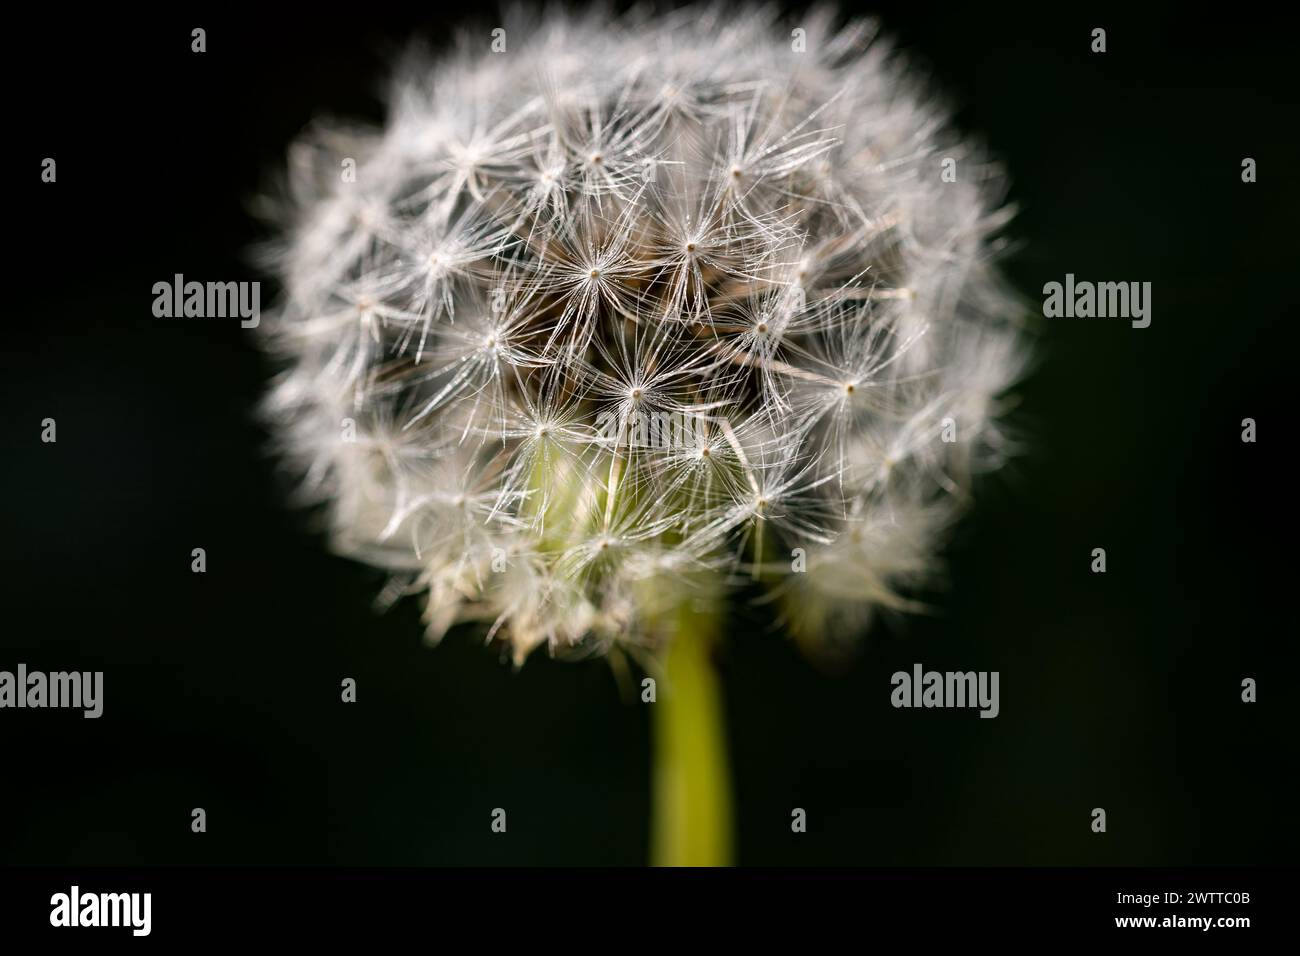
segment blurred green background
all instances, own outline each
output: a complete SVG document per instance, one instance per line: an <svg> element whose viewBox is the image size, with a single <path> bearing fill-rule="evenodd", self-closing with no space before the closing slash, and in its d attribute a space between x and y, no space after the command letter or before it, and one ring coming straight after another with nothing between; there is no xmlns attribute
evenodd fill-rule
<svg viewBox="0 0 1300 956"><path fill-rule="evenodd" d="M289 508L251 410L271 369L236 324L154 320L151 285L178 272L195 279L259 279L243 252L261 233L244 208L298 130L318 112L379 120L384 65L411 34L446 43L449 23L420 7L290 15L265 6L68 22L55 7L24 10L11 36L39 55L40 68L9 89L19 148L6 150L16 210L4 377L5 623L0 629L0 668L105 670L105 717L34 711L0 712L0 861L30 863L638 864L645 861L649 812L649 713L622 699L604 663L559 664L538 655L515 674L466 630L425 648L414 601L375 615L381 575L327 553L309 515ZM833 675L807 664L757 608L736 610L724 667L741 864L1098 864L1278 862L1294 858L1294 614L1289 447L1295 293L1296 97L1290 40L1256 11L1201 14L1168 2L1147 8L875 4L888 30L952 98L961 128L980 135L1008 167L1020 213L1008 233L1020 244L1005 266L1032 304L1062 276L1153 283L1154 323L1139 331L1122 321L1048 320L1017 417L1029 451L978 489L978 504L952 543L940 614L872 629L855 660ZM889 675L918 661L930 668L999 670L1002 715L891 709ZM39 183L41 157L58 159L58 184ZM209 833L190 834L190 808L207 809ZM1240 420L1259 420L1259 444L1240 443ZM1089 573L1091 548L1107 548L1108 574ZM1092 27L1108 29L1108 53L1088 52ZM492 808L507 808L508 836L489 832ZM208 30L208 53L189 53L191 27ZM358 680L358 704L338 702L343 677ZM58 444L39 443L42 418L58 420ZM1259 703L1240 703L1240 681L1259 680ZM1239 181L1244 156L1258 159L1259 183ZM790 833L791 808L808 811L808 833ZM208 573L189 572L193 547L207 549ZM1092 834L1089 812L1107 808L1108 833Z"/></svg>

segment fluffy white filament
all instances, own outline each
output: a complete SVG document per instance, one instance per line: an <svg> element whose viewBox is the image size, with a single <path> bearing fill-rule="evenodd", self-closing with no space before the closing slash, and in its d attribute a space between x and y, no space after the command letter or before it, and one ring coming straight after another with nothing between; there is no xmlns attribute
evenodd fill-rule
<svg viewBox="0 0 1300 956"><path fill-rule="evenodd" d="M325 503L338 549L395 574L391 593L424 592L431 638L460 620L481 619L520 663L535 647L584 652L653 642L647 619L701 588L758 581L781 605L783 622L801 636L831 640L856 635L873 608L909 606L897 593L922 580L975 472L997 463L1007 450L996 401L1022 366L1015 303L988 262L992 236L1005 222L995 173L947 127L943 110L924 97L868 22L834 29L826 12L781 25L768 10L697 7L654 18L554 15L506 22L504 53L479 36L438 61L412 57L397 77L383 130L320 127L293 147L284 238L274 257L285 301L263 324L269 348L285 362L266 405L309 497Z"/></svg>

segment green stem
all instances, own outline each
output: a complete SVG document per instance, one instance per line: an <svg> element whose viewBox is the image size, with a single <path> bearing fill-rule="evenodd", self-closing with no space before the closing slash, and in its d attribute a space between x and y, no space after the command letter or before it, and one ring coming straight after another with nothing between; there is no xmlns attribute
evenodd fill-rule
<svg viewBox="0 0 1300 956"><path fill-rule="evenodd" d="M702 610L686 600L678 610L675 631L664 662L664 679L653 708L655 725L654 814L652 833L652 862L657 866L725 866L731 863L732 842L731 795L719 679L711 659L722 617L716 604Z"/></svg>

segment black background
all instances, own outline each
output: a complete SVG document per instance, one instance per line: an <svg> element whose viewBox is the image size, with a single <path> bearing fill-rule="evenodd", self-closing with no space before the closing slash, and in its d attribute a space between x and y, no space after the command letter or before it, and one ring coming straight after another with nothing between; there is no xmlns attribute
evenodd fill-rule
<svg viewBox="0 0 1300 956"><path fill-rule="evenodd" d="M93 721L67 711L0 710L0 863L638 864L646 859L650 748L646 707L624 701L604 663L560 664L539 655L514 674L465 629L427 649L413 602L376 616L379 573L328 554L310 515L290 508L252 411L271 369L236 322L153 319L151 286L179 272L197 280L260 280L245 251L263 233L246 209L303 125L321 112L380 121L384 66L412 35L444 44L456 16L420 6L236 7L73 16L52 4L13 13L7 40L7 285L3 381L4 621L0 628L0 669L105 671L105 716ZM1293 39L1254 5L1201 11L1179 4L1011 8L878 4L888 31L933 73L965 129L981 135L1009 169L1020 214L1008 232L1021 244L1006 268L1031 303L1062 276L1153 283L1154 322L1046 320L1017 419L1030 447L1009 470L985 482L951 549L941 615L871 630L856 661L835 675L811 667L756 609L737 610L724 666L742 864L1233 864L1294 860L1293 559L1294 470L1282 464L1294 436L1293 406L1297 196ZM889 675L920 660L927 668L999 670L1002 715L891 709ZM508 809L508 835L490 833L491 808ZM1092 27L1108 29L1108 53L1088 52ZM1089 573L1092 548L1107 548L1109 573ZM808 833L790 833L791 807L808 810ZM1258 419L1259 443L1239 441L1242 418ZM342 678L358 680L359 703L339 702ZM1241 703L1240 681L1259 680L1259 703ZM208 53L190 53L192 27L207 29ZM1108 833L1091 833L1091 808L1107 808ZM207 809L208 833L190 832L191 808ZM40 183L43 157L58 160L58 183ZM1259 182L1241 183L1244 156L1258 159ZM207 574L190 573L192 548L207 549ZM58 444L39 441L43 418L57 419Z"/></svg>

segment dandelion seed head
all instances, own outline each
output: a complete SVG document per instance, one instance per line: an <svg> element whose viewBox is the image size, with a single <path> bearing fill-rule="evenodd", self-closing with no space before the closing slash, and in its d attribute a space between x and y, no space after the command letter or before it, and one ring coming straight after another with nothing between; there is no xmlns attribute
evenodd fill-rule
<svg viewBox="0 0 1300 956"><path fill-rule="evenodd" d="M998 466L1014 448L1002 420L1003 395L1021 373L1025 352L1017 304L992 263L993 238L1007 221L998 170L950 128L946 114L867 20L839 26L828 9L803 16L804 49L771 9L700 6L663 14L514 14L505 22L510 52L498 56L470 37L441 59L412 54L395 74L383 129L319 125L291 149L278 241L267 260L284 286L284 300L261 325L266 347L284 365L264 403L284 456L302 476L302 499L323 504L337 550L394 573L403 592L422 595L430 640L461 621L480 621L518 664L537 648L580 656L658 640L647 619L701 589L760 588L790 631L814 644L851 638L876 611L913 608L907 592L931 579L946 528L967 503L975 475ZM959 182L943 182L941 160L961 157ZM343 158L354 160L355 177L338 175Z"/></svg>

